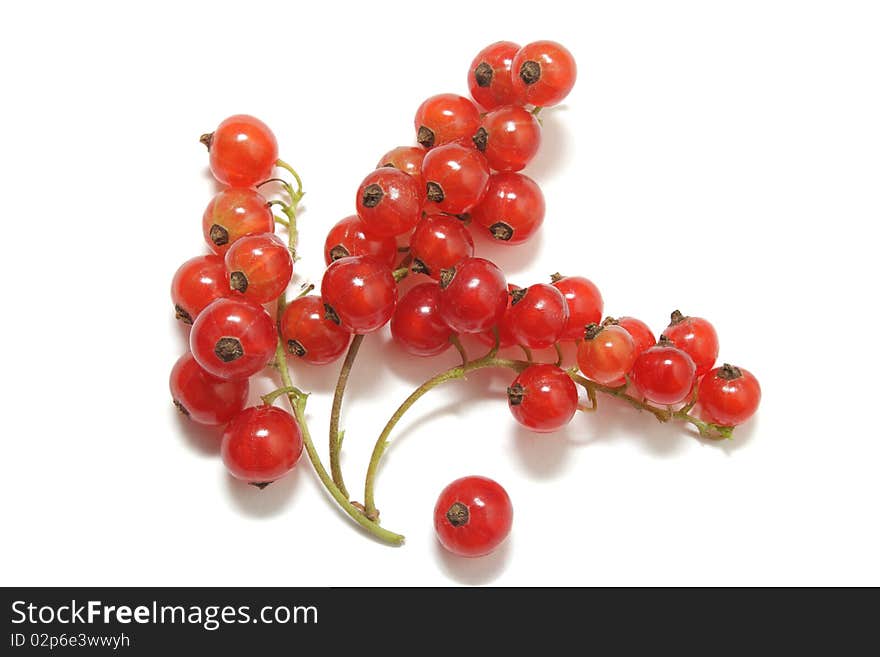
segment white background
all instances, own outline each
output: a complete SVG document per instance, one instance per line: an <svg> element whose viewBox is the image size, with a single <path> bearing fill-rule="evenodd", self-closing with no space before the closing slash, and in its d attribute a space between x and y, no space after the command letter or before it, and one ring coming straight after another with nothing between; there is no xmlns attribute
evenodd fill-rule
<svg viewBox="0 0 880 657"><path fill-rule="evenodd" d="M0 579L6 585L720 584L880 584L878 560L877 223L880 218L880 14L872 2L587 2L508 2L243 3L5 3L0 11L0 159L3 293L2 354L3 387ZM507 372L482 373L425 397L401 425L378 482L377 497L385 526L408 535L405 547L393 550L367 538L334 509L304 458L293 475L261 492L225 475L214 434L185 425L170 404L166 376L185 344L185 332L173 320L167 287L179 262L204 251L199 218L214 189L198 137L230 113L251 112L273 126L285 158L299 169L307 187L297 281L321 279L321 244L330 225L353 210L355 187L386 149L413 141L412 116L422 99L437 92L466 92L466 68L479 48L498 40L558 39L577 56L580 78L564 106L545 113L544 148L527 171L544 187L549 213L540 238L515 250L477 245L519 284L541 281L554 270L588 276L601 287L609 315L638 315L660 331L674 308L712 319L721 337L721 358L751 368L763 384L763 407L730 443L714 444L605 399L597 416L580 416L558 436L533 436L513 423L503 397ZM401 357L384 332L368 338L351 384L344 466L353 488L358 488L372 443L386 417L418 382L456 362L452 353L428 361ZM489 558L464 561L444 555L433 538L432 509L439 490L454 478L473 473L491 476L507 487L515 506L514 530L506 546ZM311 430L324 454L328 406L337 367L296 369L295 380L310 392Z"/></svg>

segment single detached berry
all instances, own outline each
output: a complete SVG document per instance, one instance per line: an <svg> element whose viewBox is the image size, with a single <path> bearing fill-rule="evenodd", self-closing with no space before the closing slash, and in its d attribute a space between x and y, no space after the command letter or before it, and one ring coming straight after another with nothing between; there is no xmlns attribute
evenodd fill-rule
<svg viewBox="0 0 880 657"><path fill-rule="evenodd" d="M255 117L247 115L235 115L224 120L213 133L203 135L201 140L209 150L211 171L218 181L231 187L251 187L270 178L278 156L278 148L276 138L268 126Z"/></svg>
<svg viewBox="0 0 880 657"><path fill-rule="evenodd" d="M473 238L465 225L459 219L446 215L435 214L427 216L419 222L410 239L410 253L413 258L412 271L428 275L438 280L442 270L452 267L465 258L473 256L474 250Z"/></svg>
<svg viewBox="0 0 880 657"><path fill-rule="evenodd" d="M624 316L619 318L610 320L611 323L615 323L626 330L634 340L636 357L656 344L656 339L650 328L641 320L631 317ZM605 322L610 322L606 318Z"/></svg>
<svg viewBox="0 0 880 657"><path fill-rule="evenodd" d="M513 77L513 84L515 92L524 102L532 105L544 107L558 104L566 97L575 84L577 73L575 60L569 51L561 45L552 41L538 41L526 45L518 51L512 63Z"/></svg>
<svg viewBox="0 0 880 657"><path fill-rule="evenodd" d="M490 174L489 166L484 156L473 148L469 148L458 143L451 143L433 149L427 153L423 162L422 172L426 187L426 211L460 215L468 212L481 201L486 192Z"/></svg>
<svg viewBox="0 0 880 657"><path fill-rule="evenodd" d="M222 257L214 255L207 255L193 258L187 261L178 269L173 278L171 288L171 295L177 319L190 326L204 308L217 299L230 296L225 266Z"/></svg>
<svg viewBox="0 0 880 657"><path fill-rule="evenodd" d="M471 64L468 75L468 83L470 94L479 105L488 110L504 105L521 104L522 100L518 97L513 85L512 76L512 66L514 57L521 47L517 44L507 41L499 41L488 46L478 53Z"/></svg>
<svg viewBox="0 0 880 657"><path fill-rule="evenodd" d="M577 360L579 368L587 378L603 385L618 386L625 384L625 376L632 368L636 358L636 350L634 340L624 328L613 324L602 326L593 323L586 326L584 339L578 343Z"/></svg>
<svg viewBox="0 0 880 657"><path fill-rule="evenodd" d="M516 292L522 289L518 286L512 284L508 284L508 300L506 310L497 324L499 348L502 349L511 347L518 344L517 339L512 330L512 325L510 317L512 303ZM479 340L488 346L494 346L496 338L494 330L490 329L475 335Z"/></svg>
<svg viewBox="0 0 880 657"><path fill-rule="evenodd" d="M441 275L440 310L442 318L452 330L458 333L477 333L490 329L498 323L506 310L508 301L507 284L503 273L493 262L480 258L467 258L452 268L444 270Z"/></svg>
<svg viewBox="0 0 880 657"><path fill-rule="evenodd" d="M473 137L474 144L485 156L490 168L497 171L514 172L523 169L532 159L538 151L541 141L541 129L537 119L532 113L519 106L512 105L498 108L487 113L483 118L482 123Z"/></svg>
<svg viewBox="0 0 880 657"><path fill-rule="evenodd" d="M559 339L579 341L583 338L585 326L592 323L598 324L601 320L604 306L602 297L597 287L588 279L578 276L562 276L557 273L551 276L552 284L564 295L569 311L569 316Z"/></svg>
<svg viewBox="0 0 880 657"><path fill-rule="evenodd" d="M549 284L536 284L524 289L517 290L511 293L512 299L510 308L506 315L512 333L517 343L531 349L542 349L550 347L558 341L569 316L569 311L564 297L559 290Z"/></svg>
<svg viewBox="0 0 880 657"><path fill-rule="evenodd" d="M495 550L510 533L513 517L512 503L504 488L491 479L478 476L468 476L454 481L441 492L434 509L434 526L439 541L443 547L454 554L464 557L476 557L488 554Z"/></svg>
<svg viewBox="0 0 880 657"><path fill-rule="evenodd" d="M413 287L399 301L391 320L391 334L398 344L406 351L411 354L424 357L437 355L451 346L450 337L454 334L440 315L440 286L434 282L426 282Z"/></svg>
<svg viewBox="0 0 880 657"><path fill-rule="evenodd" d="M424 195L425 183L421 173L422 163L424 159L426 152L424 148L412 146L401 146L388 151L378 162L377 167L389 167L397 169L411 176L416 180L418 188L422 196Z"/></svg>
<svg viewBox="0 0 880 657"><path fill-rule="evenodd" d="M479 126L480 122L479 110L473 102L466 98L453 94L439 94L426 99L417 110L414 121L418 143L426 149L446 144L454 141L471 137Z"/></svg>
<svg viewBox="0 0 880 657"><path fill-rule="evenodd" d="M631 380L640 394L649 401L661 405L674 405L682 402L691 394L696 378L696 366L689 355L666 340L662 338L658 344L645 351L636 358L631 371Z"/></svg>
<svg viewBox="0 0 880 657"><path fill-rule="evenodd" d="M335 361L344 353L352 336L337 324L326 318L326 312L322 298L315 295L308 295L294 300L285 307L279 323L280 334L285 348L288 353L311 364L322 365Z"/></svg>
<svg viewBox="0 0 880 657"><path fill-rule="evenodd" d="M363 180L357 192L356 201L357 212L369 231L377 235L394 236L405 233L412 229L421 217L422 207L417 179L395 168L383 167L370 172Z"/></svg>
<svg viewBox="0 0 880 657"><path fill-rule="evenodd" d="M293 271L293 261L290 251L281 239L270 233L246 236L237 241L226 253L225 262L230 287L234 295L238 295L256 304L265 304L278 298L287 287L291 279Z"/></svg>
<svg viewBox="0 0 880 657"><path fill-rule="evenodd" d="M390 268L369 256L353 256L335 261L326 269L321 286L321 294L325 307L325 316L347 331L357 334L366 334L381 328L392 316L397 299L397 285Z"/></svg>
<svg viewBox="0 0 880 657"><path fill-rule="evenodd" d="M248 380L226 381L217 378L208 373L198 364L190 353L186 353L175 363L170 376L170 389L174 405L186 417L200 425L217 426L225 424L235 417L246 405L249 389Z"/></svg>
<svg viewBox="0 0 880 657"><path fill-rule="evenodd" d="M557 431L569 423L577 410L578 396L576 387L570 376L560 368L551 364L531 365L518 375L507 391L509 407L515 419L521 424L532 431L546 433Z"/></svg>
<svg viewBox="0 0 880 657"><path fill-rule="evenodd" d="M209 203L203 215L203 233L207 244L214 253L224 255L231 245L242 237L253 234L270 233L274 232L274 217L264 197L251 188L227 188L218 193Z"/></svg>
<svg viewBox="0 0 880 657"><path fill-rule="evenodd" d="M221 455L225 466L233 477L261 487L278 479L289 473L298 462L302 452L303 442L300 428L295 419L291 414L277 407L261 405L243 410L227 426L224 432L221 447Z"/></svg>
<svg viewBox="0 0 880 657"><path fill-rule="evenodd" d="M344 257L365 255L370 256L389 267L393 267L398 255L397 244L394 236L384 236L375 234L369 230L364 222L355 214L338 221L330 230L325 241L324 251L325 263L327 264Z"/></svg>
<svg viewBox="0 0 880 657"><path fill-rule="evenodd" d="M699 415L706 421L724 426L737 426L749 419L757 410L761 397L761 388L756 378L749 371L739 367L726 364L709 372L701 380L698 391Z"/></svg>
<svg viewBox="0 0 880 657"><path fill-rule="evenodd" d="M490 237L502 243L517 244L524 242L534 235L543 222L545 211L544 197L538 185L531 178L519 173L497 173L491 175L482 201L471 210L471 218L474 223L485 229Z"/></svg>
<svg viewBox="0 0 880 657"><path fill-rule="evenodd" d="M697 377L702 376L712 368L717 360L719 349L719 343L717 334L712 324L703 318L685 316L677 310L672 313L670 325L663 331L663 335L667 337L671 342L691 356L697 368Z"/></svg>
<svg viewBox="0 0 880 657"><path fill-rule="evenodd" d="M274 354L276 346L276 328L271 316L260 306L244 300L230 299L219 299L210 304L195 320L190 335L190 348L196 362L211 375L226 380L246 379L266 366Z"/></svg>

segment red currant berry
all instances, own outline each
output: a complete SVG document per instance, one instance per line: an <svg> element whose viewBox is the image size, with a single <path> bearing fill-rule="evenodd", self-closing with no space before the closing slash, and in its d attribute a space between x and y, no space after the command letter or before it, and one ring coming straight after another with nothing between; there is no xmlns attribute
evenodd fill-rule
<svg viewBox="0 0 880 657"><path fill-rule="evenodd" d="M561 102L573 88L577 73L575 60L569 51L561 45L552 41L538 41L526 45L517 52L512 64L513 75L512 79L515 91L525 103L543 107L555 105Z"/></svg>
<svg viewBox="0 0 880 657"><path fill-rule="evenodd" d="M635 342L629 333L622 327L612 324L605 327L592 323L586 326L584 340L578 343L577 360L579 368L587 378L603 385L617 386L625 384L625 376L632 368L636 358Z"/></svg>
<svg viewBox="0 0 880 657"><path fill-rule="evenodd" d="M245 407L249 390L248 380L226 381L214 377L201 368L189 352L180 357L173 368L170 377L170 389L174 404L183 415L201 425L218 426L227 423Z"/></svg>
<svg viewBox="0 0 880 657"><path fill-rule="evenodd" d="M656 339L650 328L645 323L638 319L630 317L621 317L616 320L614 320L616 324L625 329L633 339L635 346L636 358L643 352L656 344Z"/></svg>
<svg viewBox="0 0 880 657"><path fill-rule="evenodd" d="M426 99L417 110L414 121L418 143L426 149L431 148L469 137L476 131L480 123L479 110L471 100L455 94L439 94Z"/></svg>
<svg viewBox="0 0 880 657"><path fill-rule="evenodd" d="M223 255L234 242L244 236L253 234L270 233L274 231L274 217L264 197L251 188L227 188L217 194L209 203L203 215L203 232L207 244L214 253Z"/></svg>
<svg viewBox="0 0 880 657"><path fill-rule="evenodd" d="M698 391L698 398L700 414L703 419L709 422L725 426L733 426L740 425L754 415L760 403L761 391L758 381L750 372L742 368L726 364L711 371L701 380Z"/></svg>
<svg viewBox="0 0 880 657"><path fill-rule="evenodd" d="M666 336L673 344L687 353L693 360L697 368L697 377L701 376L708 372L715 364L719 350L719 343L717 334L711 323L701 317L687 317L677 310L672 313L670 325L664 330L662 335Z"/></svg>
<svg viewBox="0 0 880 657"><path fill-rule="evenodd" d="M483 200L471 210L471 217L474 223L486 229L491 237L503 243L518 244L528 240L538 229L543 222L545 211L544 197L538 185L531 178L519 173L496 173L491 176Z"/></svg>
<svg viewBox="0 0 880 657"><path fill-rule="evenodd" d="M516 285L508 284L508 298L507 307L502 317L497 324L499 347L501 349L511 347L517 345L517 339L513 333L510 318L511 307L515 292L522 289ZM492 329L476 334L479 340L488 346L494 346L495 342L495 333Z"/></svg>
<svg viewBox="0 0 880 657"><path fill-rule="evenodd" d="M293 260L287 247L281 239L270 233L246 236L236 242L226 253L225 262L230 288L244 298L256 304L265 304L278 298L287 287L291 279L293 271Z"/></svg>
<svg viewBox="0 0 880 657"><path fill-rule="evenodd" d="M465 258L473 256L474 250L473 240L466 226L457 218L440 214L427 216L420 221L410 239L410 253L413 258L412 271L425 274L439 280L441 271L452 267Z"/></svg>
<svg viewBox="0 0 880 657"><path fill-rule="evenodd" d="M279 327L282 340L288 352L309 363L316 365L328 364L338 359L345 351L350 341L351 335L339 326L325 317L324 304L320 296L311 295L296 299L286 306L280 320Z"/></svg>
<svg viewBox="0 0 880 657"><path fill-rule="evenodd" d="M444 270L441 274L440 312L443 319L452 330L458 333L478 333L489 329L497 324L506 310L508 301L507 286L503 272L493 263L481 258L467 258L452 268Z"/></svg>
<svg viewBox="0 0 880 657"><path fill-rule="evenodd" d="M425 183L421 173L422 163L426 152L423 148L411 146L401 146L393 149L385 154L379 161L376 168L383 167L391 167L404 172L413 177L416 181L420 194L424 194Z"/></svg>
<svg viewBox="0 0 880 657"><path fill-rule="evenodd" d="M217 299L230 295L223 258L215 255L193 257L187 261L178 269L173 278L171 288L171 295L175 310L176 318L187 324L191 325L204 308Z"/></svg>
<svg viewBox="0 0 880 657"><path fill-rule="evenodd" d="M211 172L218 181L231 187L250 187L271 177L272 172L278 157L278 148L276 138L266 124L252 116L246 115L234 115L221 122L214 132L202 136L201 141L209 148Z"/></svg>
<svg viewBox="0 0 880 657"><path fill-rule="evenodd" d="M468 76L469 92L476 102L487 110L491 110L497 107L521 102L514 90L511 73L513 60L520 46L512 42L506 41L499 41L488 46L478 53L471 64Z"/></svg>
<svg viewBox="0 0 880 657"><path fill-rule="evenodd" d="M368 256L353 256L335 261L326 269L321 286L321 294L325 307L325 316L347 331L358 334L370 333L382 327L392 316L397 299L397 285L390 268Z"/></svg>
<svg viewBox="0 0 880 657"><path fill-rule="evenodd" d="M690 356L661 337L661 342L645 351L636 358L631 371L631 379L636 388L645 399L654 403L664 405L675 405L685 400L691 392L696 378L696 367Z"/></svg>
<svg viewBox="0 0 880 657"><path fill-rule="evenodd" d="M450 338L453 333L440 316L439 307L440 290L438 283L426 282L413 287L398 303L391 321L391 334L401 347L409 353L418 356L433 356L443 352L451 345Z"/></svg>
<svg viewBox="0 0 880 657"><path fill-rule="evenodd" d="M511 293L512 299L510 309L504 316L509 321L510 329L517 343L531 349L541 349L550 347L557 342L569 315L567 304L561 292L553 286L546 284L536 284L524 289L520 289Z"/></svg>
<svg viewBox="0 0 880 657"><path fill-rule="evenodd" d="M383 167L373 171L365 177L358 190L356 200L358 216L362 219L368 230L376 235L395 236L408 232L417 224L422 212L422 203L419 196L420 192L415 178L399 170L388 167Z"/></svg>
<svg viewBox="0 0 880 657"><path fill-rule="evenodd" d="M569 317L563 329L560 339L580 341L583 337L586 325L593 323L597 324L602 320L603 306L603 299L597 287L588 279L578 276L562 276L557 273L551 277L552 283L564 296L569 310Z"/></svg>
<svg viewBox="0 0 880 657"><path fill-rule="evenodd" d="M292 415L277 407L262 405L245 409L230 422L224 431L221 448L222 459L230 474L236 478L261 487L278 479L289 473L297 463L302 453L303 443L300 428Z"/></svg>
<svg viewBox="0 0 880 657"><path fill-rule="evenodd" d="M427 153L423 162L422 174L426 183L427 212L439 211L449 214L464 214L480 202L486 192L490 173L485 157L475 149L466 147L458 143L451 143L431 150Z"/></svg>
<svg viewBox="0 0 880 657"><path fill-rule="evenodd" d="M498 171L513 172L523 169L538 151L541 141L540 125L534 115L520 106L504 106L489 112L483 119L481 125L473 137L474 144L485 156L490 168Z"/></svg>
<svg viewBox="0 0 880 657"><path fill-rule="evenodd" d="M476 557L488 554L495 550L510 533L513 517L513 508L509 497L504 488L491 479L477 476L468 476L454 481L441 492L434 509L434 526L439 541L443 547L454 554L464 557Z"/></svg>
<svg viewBox="0 0 880 657"><path fill-rule="evenodd" d="M332 262L344 257L365 255L374 257L378 261L390 267L394 265L398 255L397 244L393 236L382 236L372 233L357 215L352 215L339 221L332 227L327 236L324 249L325 262L328 266Z"/></svg>
<svg viewBox="0 0 880 657"><path fill-rule="evenodd" d="M569 423L577 410L578 396L576 387L570 376L560 368L551 364L531 365L518 375L507 391L509 407L515 419L525 427L535 432L546 433L557 431Z"/></svg>
<svg viewBox="0 0 880 657"><path fill-rule="evenodd" d="M225 380L245 379L259 371L269 362L275 351L277 339L275 325L270 315L260 306L244 300L228 299L219 299L210 304L195 320L190 336L190 348L195 359L208 373Z"/></svg>

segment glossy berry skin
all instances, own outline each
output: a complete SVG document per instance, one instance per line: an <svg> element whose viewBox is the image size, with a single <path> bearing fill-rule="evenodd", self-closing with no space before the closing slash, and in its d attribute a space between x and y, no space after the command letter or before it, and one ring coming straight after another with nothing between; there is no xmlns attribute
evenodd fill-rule
<svg viewBox="0 0 880 657"><path fill-rule="evenodd" d="M246 236L234 243L225 255L225 265L231 290L234 296L246 299L256 304L264 304L277 299L287 287L291 279L293 271L293 261L290 251L281 239L270 233Z"/></svg>
<svg viewBox="0 0 880 657"><path fill-rule="evenodd" d="M479 333L495 326L503 316L508 304L507 284L503 273L493 262L480 258L467 258L453 268L445 270L441 275L440 310L442 318L452 330L458 333Z"/></svg>
<svg viewBox="0 0 880 657"><path fill-rule="evenodd" d="M411 354L424 357L437 355L451 346L450 337L454 334L440 316L439 306L440 288L436 282L426 282L412 288L399 300L391 321L391 334L398 344L406 351Z"/></svg>
<svg viewBox="0 0 880 657"><path fill-rule="evenodd" d="M557 342L569 315L567 304L561 292L553 286L546 284L535 284L524 290L514 292L510 308L504 316L517 343L530 349L542 349L550 347Z"/></svg>
<svg viewBox="0 0 880 657"><path fill-rule="evenodd" d="M577 352L578 367L586 377L600 384L617 387L626 383L625 376L632 368L637 356L635 342L626 329L614 324L603 327L593 324L587 326L585 339L578 343Z"/></svg>
<svg viewBox="0 0 880 657"><path fill-rule="evenodd" d="M381 328L392 316L397 299L397 286L390 268L368 256L353 256L335 261L326 269L321 286L321 294L325 307L325 316L339 325L347 331L357 334L366 334Z"/></svg>
<svg viewBox="0 0 880 657"><path fill-rule="evenodd" d="M420 221L410 238L410 253L413 258L412 271L425 274L438 281L442 270L452 267L465 258L473 256L474 250L474 243L469 231L462 221L452 216L436 214L427 216Z"/></svg>
<svg viewBox="0 0 880 657"><path fill-rule="evenodd" d="M545 211L545 201L539 186L531 178L519 173L497 173L491 175L482 201L471 210L471 218L474 223L487 231L488 235L498 242L509 244L519 244L525 242L535 234L543 222Z"/></svg>
<svg viewBox="0 0 880 657"><path fill-rule="evenodd" d="M684 401L692 391L696 376L696 366L689 355L671 344L659 343L637 356L630 374L632 382L640 394L649 401L661 405L674 405Z"/></svg>
<svg viewBox="0 0 880 657"><path fill-rule="evenodd" d="M253 234L270 233L274 232L274 218L265 198L256 191L249 188L227 188L218 193L209 203L203 215L203 233L208 246L215 254L224 255L231 245L242 237Z"/></svg>
<svg viewBox="0 0 880 657"><path fill-rule="evenodd" d="M221 456L225 466L233 477L252 484L264 484L272 482L289 473L299 461L303 447L303 442L300 428L291 414L277 407L261 405L243 410L227 426L224 432L221 447Z"/></svg>
<svg viewBox="0 0 880 657"><path fill-rule="evenodd" d="M513 172L523 169L532 159L538 151L541 141L541 129L536 117L530 112L519 106L512 105L498 108L487 113L473 138L476 148L483 153L491 169L498 171Z"/></svg>
<svg viewBox="0 0 880 657"><path fill-rule="evenodd" d="M511 72L514 57L521 47L517 44L507 41L499 41L488 46L478 53L472 62L468 74L468 83L470 94L478 104L488 111L500 106L521 103L514 89Z"/></svg>
<svg viewBox="0 0 880 657"><path fill-rule="evenodd" d="M480 125L480 114L478 109L472 101L459 95L446 93L433 96L424 101L417 110L414 121L418 144L428 150L454 141L471 137Z"/></svg>
<svg viewBox="0 0 880 657"><path fill-rule="evenodd" d="M424 195L425 183L421 173L422 164L426 152L424 148L411 146L401 146L388 151L378 162L377 167L391 167L399 170L413 177L416 181L420 194Z"/></svg>
<svg viewBox="0 0 880 657"><path fill-rule="evenodd" d="M531 365L518 375L508 390L508 401L511 412L517 421L530 430L541 433L547 433L557 431L569 423L577 410L578 396L576 387L570 376L560 368L551 364Z"/></svg>
<svg viewBox="0 0 880 657"><path fill-rule="evenodd" d="M245 407L249 390L248 380L226 381L214 377L201 368L190 353L186 353L175 363L170 376L170 390L174 404L184 416L196 423L209 426L218 426L227 423Z"/></svg>
<svg viewBox="0 0 880 657"><path fill-rule="evenodd" d="M635 346L636 357L656 344L656 339L650 328L641 320L631 317L619 317L615 322L627 331L633 339Z"/></svg>
<svg viewBox="0 0 880 657"><path fill-rule="evenodd" d="M287 352L304 361L314 365L324 365L336 360L346 351L352 335L325 317L325 310L322 298L313 294L293 300L286 306L279 322L279 328L282 340Z"/></svg>
<svg viewBox="0 0 880 657"><path fill-rule="evenodd" d="M265 309L248 301L235 299L219 299L210 304L195 320L190 335L190 350L200 366L213 376L226 380L246 379L266 366L274 354L276 346L276 336L275 323Z"/></svg>
<svg viewBox="0 0 880 657"><path fill-rule="evenodd" d="M478 557L491 553L506 539L512 526L513 514L512 503L504 488L491 479L477 476L469 476L455 480L441 492L434 509L434 527L439 542L447 550L461 557Z"/></svg>
<svg viewBox="0 0 880 657"><path fill-rule="evenodd" d="M691 356L697 368L697 377L701 376L707 373L715 364L719 350L719 343L717 334L712 324L703 318L697 317L686 317L676 310L672 315L672 320L669 326L664 330L662 335L666 336L671 342Z"/></svg>
<svg viewBox="0 0 880 657"><path fill-rule="evenodd" d="M369 256L392 268L396 261L398 253L396 241L393 236L383 236L375 234L367 228L366 224L355 214L338 221L330 230L325 241L324 250L325 264L328 264L343 257L364 255Z"/></svg>
<svg viewBox="0 0 880 657"><path fill-rule="evenodd" d="M514 335L511 326L510 315L512 303L514 297L513 293L523 288L512 284L508 284L508 301L505 311L497 325L498 330L499 348L501 349L511 347L518 344L517 339ZM478 339L488 346L494 346L495 342L495 335L492 329L477 334Z"/></svg>
<svg viewBox="0 0 880 657"><path fill-rule="evenodd" d="M544 107L555 105L561 102L573 88L577 75L576 63L570 52L560 44L552 41L536 41L521 48L515 56L512 65L512 80L515 93L527 104Z"/></svg>
<svg viewBox="0 0 880 657"><path fill-rule="evenodd" d="M757 410L761 397L761 390L758 381L748 370L726 364L721 367L713 369L702 378L698 391L699 415L706 421L724 426L737 426L749 419Z"/></svg>
<svg viewBox="0 0 880 657"><path fill-rule="evenodd" d="M217 299L229 296L230 292L223 258L216 255L207 255L194 257L182 264L173 277L171 288L171 297L175 308L176 318L190 326L204 308Z"/></svg>
<svg viewBox="0 0 880 657"><path fill-rule="evenodd" d="M398 236L414 228L421 217L422 209L422 202L417 180L413 177L397 169L387 167L383 167L373 171L366 176L358 189L356 199L357 213L371 233L383 236Z"/></svg>
<svg viewBox="0 0 880 657"><path fill-rule="evenodd" d="M278 156L278 148L276 138L268 126L255 117L247 115L234 115L223 121L212 134L203 136L202 141L208 146L211 172L218 181L231 187L251 187L270 178Z"/></svg>
<svg viewBox="0 0 880 657"><path fill-rule="evenodd" d="M469 148L458 143L451 143L433 149L427 153L423 162L422 172L426 187L426 211L430 213L439 212L460 215L468 212L481 201L486 193L490 175L488 164L484 156L474 148Z"/></svg>
<svg viewBox="0 0 880 657"><path fill-rule="evenodd" d="M580 341L584 336L585 327L589 324L593 323L597 324L601 322L604 304L601 294L595 284L588 279L578 276L561 276L556 274L552 276L552 285L558 289L564 296L569 310L569 316L560 336L560 340L567 340Z"/></svg>

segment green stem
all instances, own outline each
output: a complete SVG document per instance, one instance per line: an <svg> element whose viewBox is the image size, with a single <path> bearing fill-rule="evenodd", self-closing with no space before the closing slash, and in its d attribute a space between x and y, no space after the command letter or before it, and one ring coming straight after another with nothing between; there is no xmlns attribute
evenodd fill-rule
<svg viewBox="0 0 880 657"><path fill-rule="evenodd" d="M379 463L389 443L388 439L395 426L403 416L421 397L434 388L448 381L464 378L467 373L484 368L504 367L520 371L531 365L528 362L496 358L493 349L484 357L449 369L433 377L414 390L398 408L388 421L376 442L371 456L365 481L365 512L368 517L378 517L374 495L375 481Z"/></svg>
<svg viewBox="0 0 880 657"><path fill-rule="evenodd" d="M345 359L339 374L334 394L331 413L329 431L329 443L330 465L333 481L344 495L349 495L345 485L340 463L340 455L342 440L339 427L343 399L349 376L358 352L363 341L365 335L355 335L350 345Z"/></svg>
<svg viewBox="0 0 880 657"><path fill-rule="evenodd" d="M449 342L455 347L459 354L462 360L462 365L466 365L469 360L467 352L458 335L453 333L449 338Z"/></svg>

